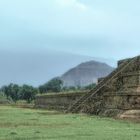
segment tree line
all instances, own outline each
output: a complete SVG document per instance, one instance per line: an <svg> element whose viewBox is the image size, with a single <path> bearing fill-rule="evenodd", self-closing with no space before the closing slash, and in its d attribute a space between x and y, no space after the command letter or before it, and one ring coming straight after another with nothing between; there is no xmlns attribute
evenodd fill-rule
<svg viewBox="0 0 140 140"><path fill-rule="evenodd" d="M8 98L6 99L11 99L15 102L18 100L25 100L29 103L33 100L35 99L36 94L40 93L39 92L38 89L33 87L33 86L26 85L20 86L16 84L10 83L12 84L10 84L6 86L1 87L1 89L0 89L3 94Z"/></svg>
<svg viewBox="0 0 140 140"><path fill-rule="evenodd" d="M63 85L63 81L58 77L52 79L51 80L44 84L39 86L40 87L35 88L35 87L29 85L25 85L19 86L18 84L14 84L12 83L8 85L2 86L0 90L0 92L4 94L7 98L7 99L11 99L15 102L19 100L25 100L29 103L33 100L34 100L36 95L39 94L45 94L54 92L58 93L64 91L68 91L85 90L89 90L95 87L97 85L95 84L91 84L87 86L83 87L77 86L78 87L71 86L73 87L64 87Z"/></svg>

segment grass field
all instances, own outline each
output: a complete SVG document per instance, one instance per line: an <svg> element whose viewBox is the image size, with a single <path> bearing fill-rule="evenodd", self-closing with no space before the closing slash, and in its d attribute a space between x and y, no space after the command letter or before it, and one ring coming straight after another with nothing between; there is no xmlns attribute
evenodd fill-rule
<svg viewBox="0 0 140 140"><path fill-rule="evenodd" d="M132 123L118 120L114 120L109 118L101 118L93 116L80 115L70 114L62 114L57 112L40 110L29 109L12 107L4 106L0 106L0 140L140 140L140 124Z"/></svg>

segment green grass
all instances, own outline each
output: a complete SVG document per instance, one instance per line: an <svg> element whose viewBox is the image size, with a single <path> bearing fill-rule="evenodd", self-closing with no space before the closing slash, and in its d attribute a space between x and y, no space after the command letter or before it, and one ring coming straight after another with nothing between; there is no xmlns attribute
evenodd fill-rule
<svg viewBox="0 0 140 140"><path fill-rule="evenodd" d="M96 116L91 116L72 114L62 114L57 112L51 111L39 110L31 109L19 108L7 106L0 106L0 140L139 140L140 138L140 124L139 124L128 122L118 120L114 120L109 118L100 118Z"/></svg>

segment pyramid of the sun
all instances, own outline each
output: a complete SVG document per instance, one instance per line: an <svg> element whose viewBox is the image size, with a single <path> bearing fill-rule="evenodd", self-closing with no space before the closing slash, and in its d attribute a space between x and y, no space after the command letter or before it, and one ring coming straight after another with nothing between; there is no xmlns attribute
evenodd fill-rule
<svg viewBox="0 0 140 140"><path fill-rule="evenodd" d="M123 117L129 117L136 118L134 117L140 118L140 56L138 56L133 58L129 59L122 60L118 62L118 67L108 76L100 81L96 87L91 91L82 97L78 100L71 106L69 107L68 112L80 112L94 114L108 116L114 116L119 115Z"/></svg>

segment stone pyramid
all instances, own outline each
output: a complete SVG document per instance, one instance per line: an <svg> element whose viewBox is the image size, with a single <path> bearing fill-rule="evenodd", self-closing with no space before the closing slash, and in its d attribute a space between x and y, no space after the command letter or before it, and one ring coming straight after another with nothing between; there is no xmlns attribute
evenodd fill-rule
<svg viewBox="0 0 140 140"><path fill-rule="evenodd" d="M69 108L67 111L68 112L76 113L79 112L92 114L106 116L118 116L124 118L135 118L140 119L140 56L138 56L133 58L122 60L118 62L118 66L111 74L104 78L100 79L98 84L95 88L85 95L83 96L78 100L71 106Z"/></svg>

